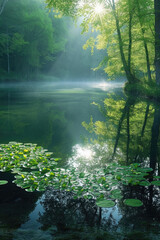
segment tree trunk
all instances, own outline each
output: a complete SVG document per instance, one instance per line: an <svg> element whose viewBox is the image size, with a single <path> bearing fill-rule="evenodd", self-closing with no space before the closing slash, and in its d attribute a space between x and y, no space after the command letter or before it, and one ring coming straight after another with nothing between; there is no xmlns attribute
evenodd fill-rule
<svg viewBox="0 0 160 240"><path fill-rule="evenodd" d="M119 45L121 58L125 73L126 73L126 76L129 83L133 83L135 79L135 78L131 72L127 63L125 56L123 47L123 43L120 29L119 19L117 13L116 14L115 0L112 0L112 5L111 5L115 19L116 23L116 28L118 36Z"/></svg>
<svg viewBox="0 0 160 240"><path fill-rule="evenodd" d="M155 17L155 65L156 77L156 81L157 85L160 85L160 0L154 0Z"/></svg>
<svg viewBox="0 0 160 240"><path fill-rule="evenodd" d="M139 4L139 0L137 0L137 4L138 14L139 21L141 28L142 35L143 39L144 46L146 57L147 69L148 79L150 83L152 81L151 72L150 66L149 53L147 43L145 37L145 29L144 29L140 14L141 12Z"/></svg>
<svg viewBox="0 0 160 240"><path fill-rule="evenodd" d="M150 149L150 167L154 169L152 170L155 170L157 161L158 149L158 140L159 136L160 120L160 106L156 107L155 106L154 120L152 128L151 146Z"/></svg>
<svg viewBox="0 0 160 240"><path fill-rule="evenodd" d="M145 136L144 135L145 128L147 123L147 120L149 112L149 108L150 104L148 102L146 109L144 121L141 133L141 137Z"/></svg>
<svg viewBox="0 0 160 240"><path fill-rule="evenodd" d="M8 28L7 30L7 71L9 75L10 71L10 57L9 44L9 39Z"/></svg>
<svg viewBox="0 0 160 240"><path fill-rule="evenodd" d="M129 158L129 152L130 138L130 123L129 119L130 115L129 117L130 112L130 108L128 106L127 113L127 143L126 156L126 160L128 164Z"/></svg>
<svg viewBox="0 0 160 240"><path fill-rule="evenodd" d="M122 125L124 119L127 111L128 106L126 105L128 104L126 104L122 112L121 118L120 118L118 127L117 132L116 139L113 152L112 156L112 160L113 160L116 153L117 148L120 136Z"/></svg>
<svg viewBox="0 0 160 240"><path fill-rule="evenodd" d="M130 0L128 0L129 10L129 30L128 35L129 33L129 38L128 53L128 66L130 73L131 71L131 58L132 44L132 22L133 12L130 5Z"/></svg>
<svg viewBox="0 0 160 240"><path fill-rule="evenodd" d="M1 15L7 2L9 1L7 0L2 0L2 3L0 5L0 15Z"/></svg>

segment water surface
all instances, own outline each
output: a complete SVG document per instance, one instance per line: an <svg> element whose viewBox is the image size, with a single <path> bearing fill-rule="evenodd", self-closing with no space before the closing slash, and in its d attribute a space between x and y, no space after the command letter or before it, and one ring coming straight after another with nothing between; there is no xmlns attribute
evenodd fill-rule
<svg viewBox="0 0 160 240"><path fill-rule="evenodd" d="M159 125L159 106L155 103L137 98L132 98L125 96L122 89L123 83L119 83L89 82L84 81L75 83L69 82L53 83L1 84L0 89L0 98L1 102L0 109L0 143L7 143L11 141L36 143L53 152L55 156L62 158L62 166L68 162L84 169L87 165L96 167L102 163L119 159L123 162L141 162L145 165L157 168L157 163L158 159L156 153L159 146L159 142L154 129ZM9 240L28 239L109 239L144 239L160 239L159 224L159 188L147 188L131 189L123 186L122 190L126 198L134 197L143 199L144 203L144 207L139 209L125 207L119 200L114 208L101 210L96 206L94 201L81 199L75 200L73 198L72 193L55 191L49 188L42 196L38 193L28 193L18 188L11 183L6 186L1 188L0 209L0 238ZM103 122L103 134L99 134L99 139L105 144L99 145L96 143L89 147L86 143L86 138L90 139L91 135L80 125L84 121L88 124L92 115L94 122L99 121ZM101 113L97 106L93 102L98 103L102 106ZM4 179L4 174L1 174L1 178ZM97 125L98 130L101 125ZM105 99L105 106L103 102Z"/></svg>

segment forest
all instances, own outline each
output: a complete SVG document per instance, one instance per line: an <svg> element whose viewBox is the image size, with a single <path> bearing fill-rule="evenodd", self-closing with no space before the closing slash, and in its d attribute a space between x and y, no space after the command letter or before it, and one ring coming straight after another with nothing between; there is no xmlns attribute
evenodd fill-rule
<svg viewBox="0 0 160 240"><path fill-rule="evenodd" d="M71 18L56 18L55 13L46 9L46 4L42 1L35 0L33 1L22 1L15 0L11 1L2 1L1 8L0 45L0 70L1 80L20 81L29 81L37 79L43 80L47 75L50 79L54 74L55 80L59 77L64 76L68 77L78 75L82 77L89 77L90 75L94 76L94 73L90 70L97 64L97 56L92 56L89 50L84 54L82 50L81 52L82 47L86 40L86 37L80 39L80 30L77 30L72 36L70 28L75 28ZM78 69L79 61L83 62L83 70L84 74ZM77 37L79 40L73 49L73 41L75 42ZM81 53L77 56L79 59L75 58L77 50ZM72 74L68 71L72 68ZM72 61L73 57L74 59L74 67Z"/></svg>
<svg viewBox="0 0 160 240"><path fill-rule="evenodd" d="M89 46L93 49L95 47L99 49L106 49L107 54L100 65L105 64L105 71L111 76L117 72L120 73L125 74L129 83L137 82L141 78L145 81L151 82L155 80L159 86L159 55L158 57L159 49L159 40L160 36L159 29L159 2L150 0L145 1L141 0L133 1L114 1L116 0L96 2L98 1L52 1L48 0L47 2L49 7L54 7L60 11L60 14L70 15L74 17L83 16L82 32L88 31L90 27L99 33L96 38L91 37L87 42L85 47Z"/></svg>

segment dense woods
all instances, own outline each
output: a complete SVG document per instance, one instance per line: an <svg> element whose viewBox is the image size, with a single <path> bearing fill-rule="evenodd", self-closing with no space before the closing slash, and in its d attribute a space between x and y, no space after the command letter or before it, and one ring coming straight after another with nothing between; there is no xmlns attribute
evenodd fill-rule
<svg viewBox="0 0 160 240"><path fill-rule="evenodd" d="M66 23L62 19L58 20L54 18L52 13L49 14L45 7L43 1L31 0L24 1L22 0L14 0L10 1L4 1L1 8L3 11L1 15L0 28L0 70L1 76L5 75L8 79L10 75L14 79L18 74L19 79L21 76L26 79L30 78L33 75L44 72L45 74L48 69L47 65L54 62L57 55L64 50L65 45L66 41L65 37L66 29ZM6 4L4 8L5 2Z"/></svg>
<svg viewBox="0 0 160 240"><path fill-rule="evenodd" d="M104 55L103 51L98 51L96 55L93 55L90 50L83 51L82 49L90 33L86 36L81 36L80 27L76 28L75 23L69 18L57 18L55 12L47 9L44 1L32 0L23 1L13 0L11 1L1 1L0 10L1 15L0 16L1 20L0 25L0 73L1 79L8 80L16 80L20 81L42 79L46 78L47 75L56 79L62 77L67 79L76 77L80 79L81 77L88 78L92 77L95 78L96 74L90 69L97 67L98 63ZM79 27L79 22L77 24Z"/></svg>

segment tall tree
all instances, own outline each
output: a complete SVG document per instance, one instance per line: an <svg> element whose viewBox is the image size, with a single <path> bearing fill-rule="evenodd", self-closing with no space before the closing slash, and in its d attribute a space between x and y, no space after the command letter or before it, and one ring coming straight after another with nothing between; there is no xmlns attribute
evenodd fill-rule
<svg viewBox="0 0 160 240"><path fill-rule="evenodd" d="M154 121L153 120L152 131L151 143L150 150L150 167L154 169L152 170L155 170L157 162L158 156L158 141L159 137L160 121L160 106L155 106Z"/></svg>
<svg viewBox="0 0 160 240"><path fill-rule="evenodd" d="M160 84L160 1L158 0L154 0L154 4L155 16L155 63L156 77L156 81L159 86Z"/></svg>
<svg viewBox="0 0 160 240"><path fill-rule="evenodd" d="M135 1L121 0L117 1L113 0L102 1L88 0L89 1L81 0L73 0L69 2L67 0L63 1L49 0L45 0L49 8L53 7L58 10L62 14L76 17L83 16L82 32L85 32L89 30L91 25L93 30L100 32L94 42L94 46L99 49L106 49L107 54L103 61L100 63L99 67L103 66L108 75L119 74L125 73L129 82L134 82L141 77L147 75L150 82L152 78L152 73L154 69L153 65L154 65L154 39L152 27L154 23L153 4L153 0L139 0ZM91 46L89 41L87 46Z"/></svg>
<svg viewBox="0 0 160 240"><path fill-rule="evenodd" d="M0 5L0 15L1 15L7 2L9 1L7 0L1 0Z"/></svg>
<svg viewBox="0 0 160 240"><path fill-rule="evenodd" d="M51 62L55 61L55 56L60 52L64 50L65 42L66 44L65 36L66 28L63 20L58 21L60 25L56 24L57 20L50 16L42 4L42 1L34 0L29 0L25 1L21 0L13 0L9 1L1 17L0 26L0 63L0 68L1 74L5 72L12 73L19 75L23 75L23 77L29 78L34 75L41 71L45 71L46 65ZM57 34L61 32L61 30L63 34Z"/></svg>

